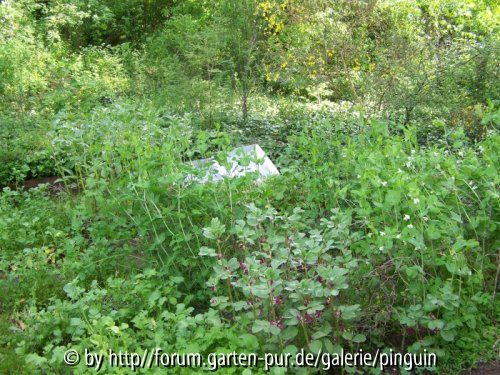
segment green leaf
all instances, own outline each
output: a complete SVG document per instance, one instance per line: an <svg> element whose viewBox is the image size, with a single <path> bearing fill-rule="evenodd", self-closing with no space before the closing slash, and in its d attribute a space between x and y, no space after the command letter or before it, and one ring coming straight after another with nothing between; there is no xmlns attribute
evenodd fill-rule
<svg viewBox="0 0 500 375"><path fill-rule="evenodd" d="M270 289L268 285L264 284L260 284L252 287L250 289L254 295L260 298L267 298L269 297Z"/></svg>
<svg viewBox="0 0 500 375"><path fill-rule="evenodd" d="M270 324L268 321L260 320L256 320L253 325L252 328L252 332L255 333L262 331L266 332L269 331Z"/></svg>
<svg viewBox="0 0 500 375"><path fill-rule="evenodd" d="M294 326L290 326L286 328L285 328L281 333L283 339L286 340L290 340L296 337L298 333L298 329Z"/></svg>
<svg viewBox="0 0 500 375"><path fill-rule="evenodd" d="M148 303L149 307L153 307L158 299L160 298L161 294L159 290L156 290L150 294L148 298Z"/></svg>
<svg viewBox="0 0 500 375"><path fill-rule="evenodd" d="M47 360L45 357L38 356L40 355L33 353L31 353L26 355L25 360L27 363L32 364L36 367L39 367L48 361Z"/></svg>
<svg viewBox="0 0 500 375"><path fill-rule="evenodd" d="M75 280L70 283L66 284L63 288L63 289L70 299L76 299L86 290L82 288L77 286L76 284L79 280Z"/></svg>
<svg viewBox="0 0 500 375"><path fill-rule="evenodd" d="M451 219L452 219L460 223L462 223L463 222L461 216L458 214L452 211L450 215Z"/></svg>
<svg viewBox="0 0 500 375"><path fill-rule="evenodd" d="M331 341L328 339L326 338L321 341L323 341L323 345L328 353L334 353L335 351L335 347Z"/></svg>
<svg viewBox="0 0 500 375"><path fill-rule="evenodd" d="M353 333L349 331L344 331L342 335L343 338L349 341L352 341L353 337Z"/></svg>
<svg viewBox="0 0 500 375"><path fill-rule="evenodd" d="M357 343L361 343L365 341L366 340L366 336L362 334L356 334L352 339L353 342Z"/></svg>
<svg viewBox="0 0 500 375"><path fill-rule="evenodd" d="M211 239L216 239L222 235L225 231L225 225L221 224L219 218L216 217L212 219L209 227L203 228L203 234L206 238Z"/></svg>
<svg viewBox="0 0 500 375"><path fill-rule="evenodd" d="M84 326L84 323L82 319L78 318L71 318L70 321L69 320L71 326Z"/></svg>
<svg viewBox="0 0 500 375"><path fill-rule="evenodd" d="M204 246L202 246L199 251L198 255L203 256L205 256L216 257L217 255L216 251L214 249Z"/></svg>
<svg viewBox="0 0 500 375"><path fill-rule="evenodd" d="M310 337L315 340L322 338L326 336L331 332L332 328L329 326L323 326L316 332Z"/></svg>
<svg viewBox="0 0 500 375"><path fill-rule="evenodd" d="M313 340L309 345L309 349L314 353L318 353L322 348L322 342L319 340Z"/></svg>
<svg viewBox="0 0 500 375"><path fill-rule="evenodd" d="M345 331L342 336L345 339L356 343L360 343L365 341L366 340L366 336L362 334L353 334L353 333L349 331Z"/></svg>
<svg viewBox="0 0 500 375"><path fill-rule="evenodd" d="M404 269L406 273L410 279L414 279L418 277L419 275L423 274L422 268L418 265L413 265L415 266L405 267L405 269Z"/></svg>
<svg viewBox="0 0 500 375"><path fill-rule="evenodd" d="M396 205L400 202L401 198L401 194L399 191L393 190L389 190L386 194L385 201L389 206L392 206Z"/></svg>
<svg viewBox="0 0 500 375"><path fill-rule="evenodd" d="M436 319L437 320L432 320L428 322L428 328L432 330L436 329L440 330L444 327L444 323L442 320Z"/></svg>
<svg viewBox="0 0 500 375"><path fill-rule="evenodd" d="M162 233L161 233L157 236L155 240L155 244L160 245L165 241L166 235L164 232Z"/></svg>
<svg viewBox="0 0 500 375"><path fill-rule="evenodd" d="M440 332L441 336L445 341L452 342L454 339L456 335L456 331L454 330L443 330L441 331Z"/></svg>
<svg viewBox="0 0 500 375"><path fill-rule="evenodd" d="M293 355L294 355L298 352L298 348L294 345L289 345L285 347L283 351L285 353L289 353Z"/></svg>
<svg viewBox="0 0 500 375"><path fill-rule="evenodd" d="M341 318L344 320L351 320L357 317L360 311L360 305L356 304L354 305L346 306L342 305L338 307L341 313Z"/></svg>
<svg viewBox="0 0 500 375"><path fill-rule="evenodd" d="M240 336L239 337L240 341L243 347L247 349L248 350L254 350L258 348L259 347L259 343L257 337L253 335L249 334L244 334Z"/></svg>
<svg viewBox="0 0 500 375"><path fill-rule="evenodd" d="M248 305L246 301L236 301L238 302L234 302L232 305L235 311L240 311L248 308Z"/></svg>

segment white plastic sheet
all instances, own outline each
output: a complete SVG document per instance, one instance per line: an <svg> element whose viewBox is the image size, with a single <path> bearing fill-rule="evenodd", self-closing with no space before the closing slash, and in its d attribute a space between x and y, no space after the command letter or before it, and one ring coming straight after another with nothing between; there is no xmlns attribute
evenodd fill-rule
<svg viewBox="0 0 500 375"><path fill-rule="evenodd" d="M228 153L226 162L223 166L213 158L196 160L191 163L197 169L205 171L201 176L197 175L191 174L186 177L186 181L195 181L201 183L205 183L211 181L219 181L225 178L233 178L243 176L249 173L256 172L258 175L257 181L261 181L268 176L279 175L279 172L277 168L258 144L253 144L240 147L234 149Z"/></svg>

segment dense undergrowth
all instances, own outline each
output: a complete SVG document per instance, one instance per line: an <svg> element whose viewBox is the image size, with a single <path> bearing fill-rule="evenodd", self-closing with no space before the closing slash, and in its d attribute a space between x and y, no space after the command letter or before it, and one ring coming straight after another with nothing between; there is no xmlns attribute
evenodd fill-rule
<svg viewBox="0 0 500 375"><path fill-rule="evenodd" d="M106 353L110 350L141 353L159 346L165 352L203 353L228 352L248 353L357 350L437 353L437 367L419 369L415 372L455 373L498 358L499 196L498 6L489 1L316 1L211 1L207 2L26 0L0 1L0 374L67 374L96 372L81 364L70 368L62 358L68 349ZM202 172L192 168L191 160L209 157L223 159L233 147L258 142L281 171L261 183L254 174L200 185L185 177ZM54 175L59 182L26 190L24 181ZM380 373L380 369L346 369L342 371ZM127 369L106 367L104 373L126 373ZM177 367L166 370L189 374L197 370ZM242 368L224 368L222 373L242 373ZM251 368L246 373L264 373L263 369ZM273 374L293 371L274 367Z"/></svg>
<svg viewBox="0 0 500 375"><path fill-rule="evenodd" d="M251 176L207 185L186 184L187 159L229 149L229 139L216 132L199 131L186 119L118 105L94 112L92 122L72 120L68 127L62 118L51 141L70 168L65 176L69 191L48 192L46 186L25 192L5 190L1 198L2 280L2 311L12 313L2 321L14 323L14 331L6 336L3 368L45 369L48 373L66 371L61 356L68 347L104 351L115 348L132 351L159 346L166 350L195 352L296 350L302 347L335 351L339 347L372 349L393 347L402 350L431 350L439 354L441 368L451 371L476 361L492 359L497 332L494 324L499 309L493 298L493 281L496 275L498 200L498 135L493 134L484 141L472 145L457 128L444 146L418 145L416 129L406 128L395 134L380 120L367 123L315 121L290 138L278 161L282 174L256 186Z"/></svg>

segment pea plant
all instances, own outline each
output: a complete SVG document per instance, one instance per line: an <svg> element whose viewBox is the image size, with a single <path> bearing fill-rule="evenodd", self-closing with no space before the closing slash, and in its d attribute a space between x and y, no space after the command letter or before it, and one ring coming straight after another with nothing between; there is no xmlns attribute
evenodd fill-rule
<svg viewBox="0 0 500 375"><path fill-rule="evenodd" d="M352 345L365 341L365 335L356 332L355 323L359 316L360 308L359 304L349 304L349 292L348 276L358 263L346 245L352 238L349 228L350 214L335 211L331 217L322 219L317 228L311 229L302 209L297 207L289 214L280 215L274 207L259 208L251 203L245 218L237 220L233 230L227 231L217 218L213 219L210 226L204 229L204 236L212 242L212 247L203 246L198 254L214 258L213 273L207 284L213 292L211 305L217 307L223 316L237 322L261 337L265 342L263 347L270 350L278 348L291 352L306 346L313 351L323 350L336 351L336 346L346 342ZM221 245L227 236L232 237L237 250L231 253L224 250Z"/></svg>

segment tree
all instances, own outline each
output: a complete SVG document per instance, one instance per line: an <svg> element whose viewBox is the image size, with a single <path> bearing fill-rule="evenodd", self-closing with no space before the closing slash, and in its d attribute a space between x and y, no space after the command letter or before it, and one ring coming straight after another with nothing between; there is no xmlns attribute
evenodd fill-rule
<svg viewBox="0 0 500 375"><path fill-rule="evenodd" d="M219 19L225 30L226 50L231 77L232 87L238 91L240 96L241 113L244 123L247 123L249 108L249 96L256 83L259 76L259 50L262 39L262 24L257 12L257 2L253 0L245 0L237 1L227 0L222 2L220 10L220 17Z"/></svg>

